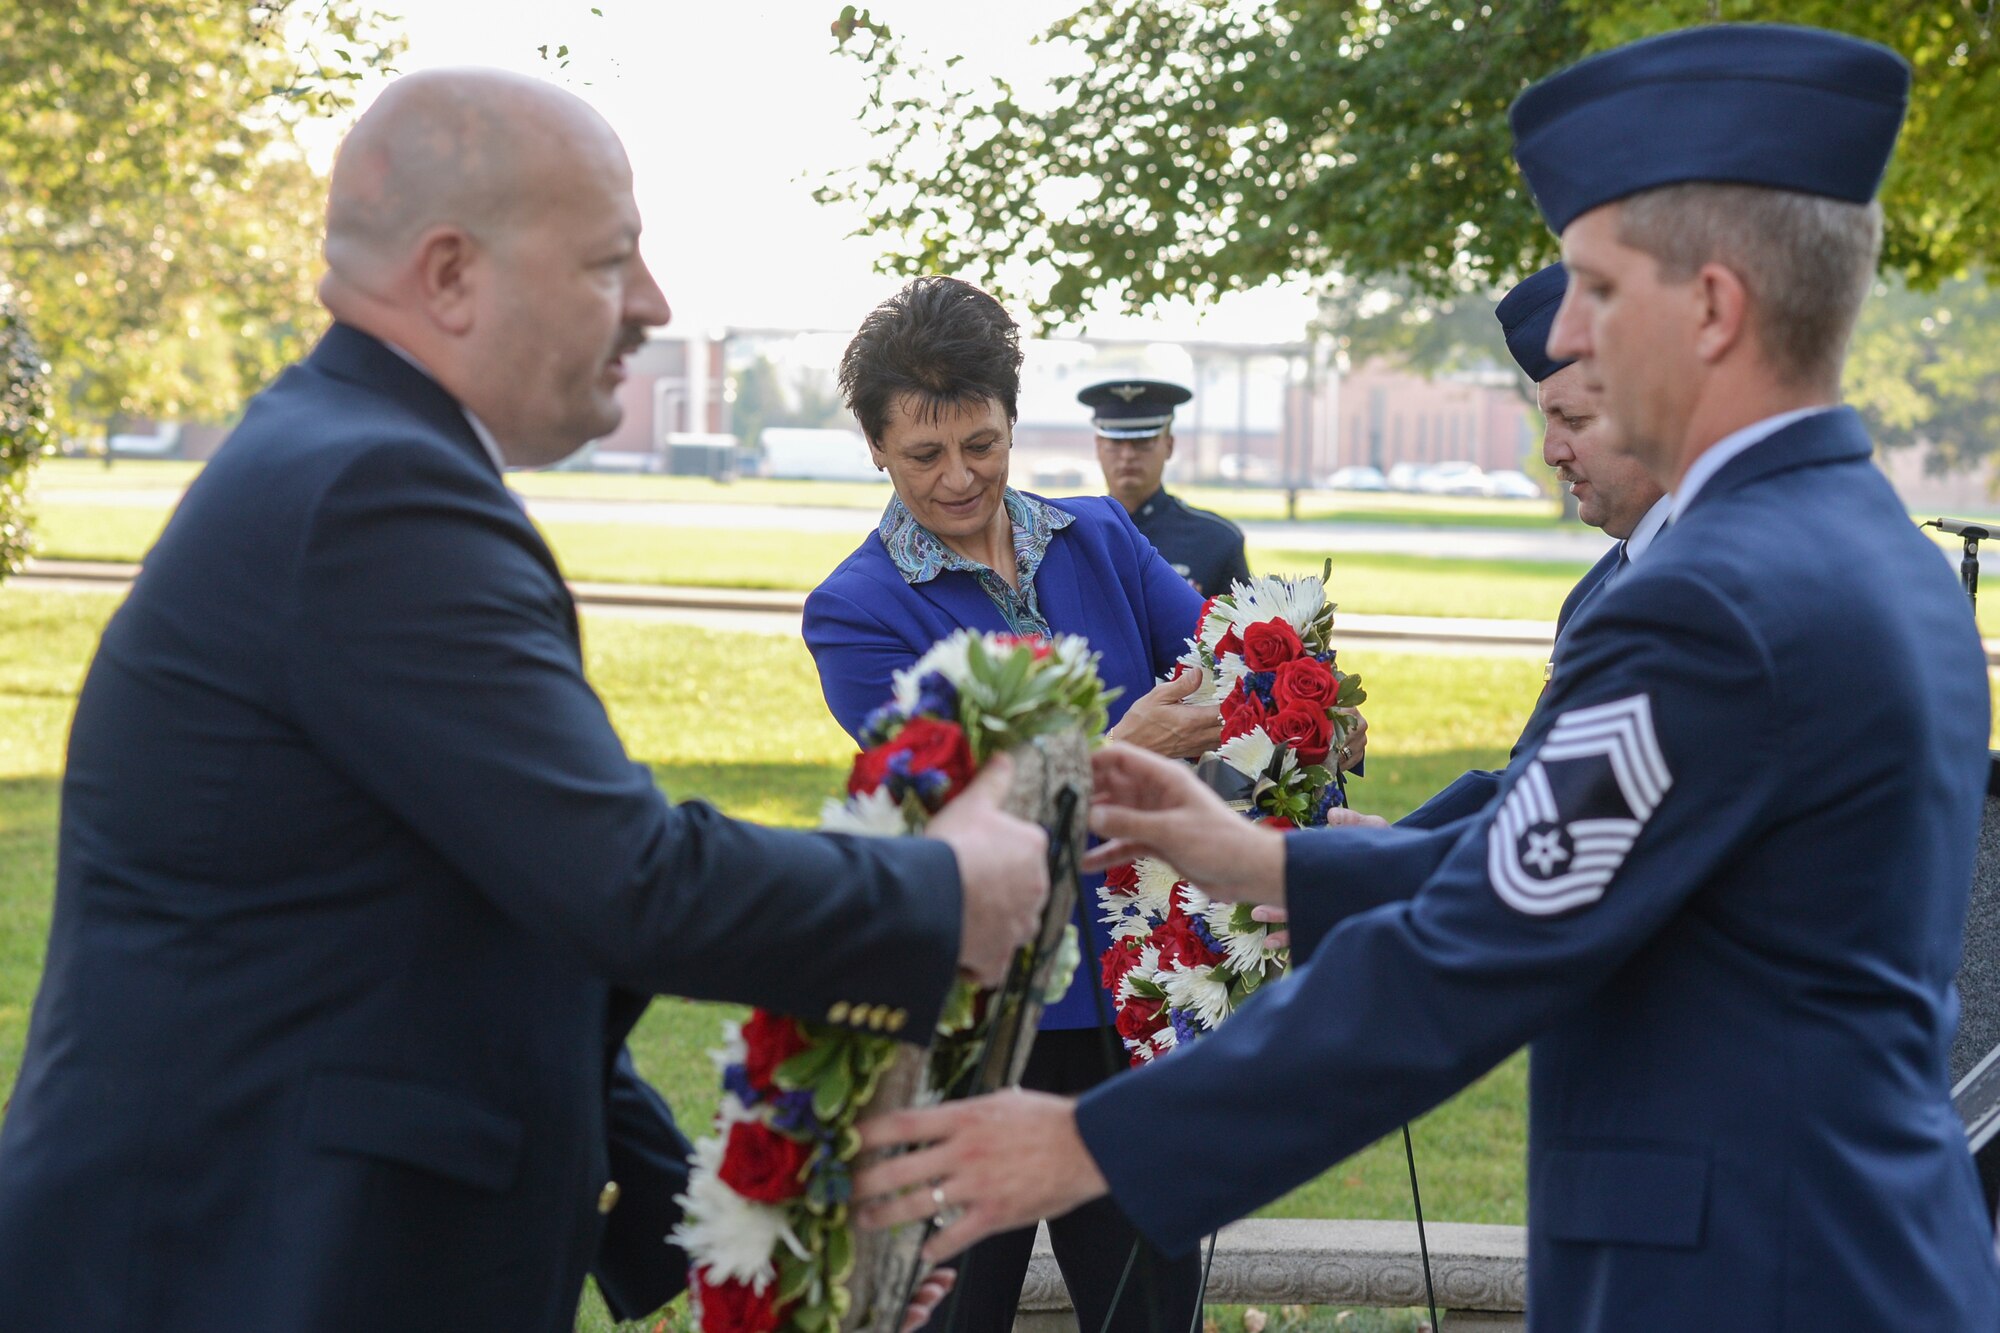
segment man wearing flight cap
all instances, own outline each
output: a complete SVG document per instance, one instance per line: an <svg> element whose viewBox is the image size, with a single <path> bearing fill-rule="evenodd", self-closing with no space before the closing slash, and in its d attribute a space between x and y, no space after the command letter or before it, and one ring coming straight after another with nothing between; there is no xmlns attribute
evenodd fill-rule
<svg viewBox="0 0 2000 1333"><path fill-rule="evenodd" d="M1558 652L1573 620L1647 551L1668 520L1671 501L1638 460L1616 451L1596 387L1572 361L1550 357L1546 344L1568 280L1565 268L1557 262L1519 282L1497 305L1494 312L1512 358L1537 386L1537 401L1545 422L1543 458L1576 496L1580 520L1618 539L1568 594L1557 617L1556 644ZM1498 792L1503 771L1470 770L1398 823L1405 827L1435 828L1476 812ZM1555 664L1552 656L1546 677L1553 679Z"/></svg>
<svg viewBox="0 0 2000 1333"><path fill-rule="evenodd" d="M1227 591L1233 581L1249 578L1242 532L1232 522L1215 513L1190 506L1162 488L1163 471L1174 450L1173 410L1193 397L1189 389L1162 380L1109 380L1081 390L1077 400L1092 409L1097 453L1109 493L1123 505L1139 529L1176 571L1207 597Z"/></svg>
<svg viewBox="0 0 2000 1333"><path fill-rule="evenodd" d="M1289 902L1300 968L1202 1043L1072 1102L1018 1093L890 1118L868 1129L865 1143L931 1142L856 1179L870 1221L959 1208L938 1248L1108 1192L1164 1250L1179 1251L1439 1102L1530 1040L1528 1320L1548 1331L2000 1327L2000 1268L1945 1074L1962 925L1987 766L1988 690L1979 639L1948 571L1876 469L1859 418L1837 404L1844 347L1875 268L1881 216L1873 201L1907 102L1908 66L1886 49L1814 29L1715 26L1644 41L1583 62L1529 89L1511 110L1519 162L1572 274L1548 347L1600 384L1618 443L1674 494L1674 526L1578 620L1559 653L1554 680L1495 802L1455 833L1348 829L1276 835L1230 815L1181 769L1111 746L1097 757L1094 822L1106 860L1154 851L1222 899ZM1370 908L1321 873L1342 838L1429 845L1436 866L1412 897ZM1228 1169L1165 1173L1136 1123L1173 1123L1178 1140L1206 1143Z"/></svg>

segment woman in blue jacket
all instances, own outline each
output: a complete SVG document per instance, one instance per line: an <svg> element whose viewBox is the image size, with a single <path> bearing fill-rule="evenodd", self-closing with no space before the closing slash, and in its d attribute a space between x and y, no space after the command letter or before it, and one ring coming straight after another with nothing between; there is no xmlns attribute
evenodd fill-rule
<svg viewBox="0 0 2000 1333"><path fill-rule="evenodd" d="M1117 501L1105 496L1049 501L1008 487L1008 466L1022 357L1017 326L991 296L955 278L918 278L869 314L843 356L839 381L879 467L887 471L896 491L878 527L807 599L803 626L828 705L850 735L890 696L892 675L955 630L1082 635L1099 654L1104 682L1123 691L1111 706L1112 736L1175 757L1192 758L1220 742L1217 709L1178 702L1198 681L1156 685L1193 635L1203 599L1152 548ZM1110 1329L1117 1333L1175 1333L1192 1325L1201 1277L1195 1256L1170 1261L1148 1244L1108 1199L1050 1221L1052 1243L1084 1330ZM1096 877L1085 879L1079 913L1085 956L1065 995L1046 1012L1022 1082L1028 1087L1075 1095L1126 1066L1110 999L1098 983L1097 958L1109 941L1095 923ZM960 1258L957 1291L932 1323L953 1333L1009 1333L1034 1234L1026 1228L984 1241Z"/></svg>

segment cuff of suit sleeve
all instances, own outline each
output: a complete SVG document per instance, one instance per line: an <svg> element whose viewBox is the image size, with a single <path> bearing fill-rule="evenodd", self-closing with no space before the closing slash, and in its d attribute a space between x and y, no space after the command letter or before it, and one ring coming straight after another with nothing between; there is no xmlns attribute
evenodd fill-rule
<svg viewBox="0 0 2000 1333"><path fill-rule="evenodd" d="M899 873L930 891L914 895L910 905L920 918L910 924L919 936L911 955L910 994L900 1002L909 1017L892 1035L923 1046L930 1041L946 999L957 976L963 917L963 889L955 854L947 844L930 838L881 839L884 852L897 860Z"/></svg>
<svg viewBox="0 0 2000 1333"><path fill-rule="evenodd" d="M1131 1224L1168 1258L1177 1258L1191 1251L1211 1228L1176 1216L1188 1206L1184 1197L1176 1198L1175 1172L1161 1171L1155 1143L1145 1135L1135 1135L1132 1127L1157 1122L1159 1109L1155 1082L1140 1071L1109 1079L1079 1098L1075 1110L1077 1132L1109 1186L1109 1197Z"/></svg>

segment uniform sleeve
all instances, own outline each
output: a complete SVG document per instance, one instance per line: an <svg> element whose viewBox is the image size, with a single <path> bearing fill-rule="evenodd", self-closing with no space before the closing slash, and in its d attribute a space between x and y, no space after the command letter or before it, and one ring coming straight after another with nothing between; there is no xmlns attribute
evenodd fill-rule
<svg viewBox="0 0 2000 1333"><path fill-rule="evenodd" d="M1100 497L1120 530L1120 537L1131 554L1131 568L1136 571L1135 598L1143 608L1152 673L1156 677L1165 675L1186 648L1186 641L1196 633L1204 599L1160 555L1151 542L1140 532L1120 502L1109 497Z"/></svg>
<svg viewBox="0 0 2000 1333"><path fill-rule="evenodd" d="M1783 719L1770 659L1756 633L1725 600L1689 576L1669 575L1623 585L1578 632L1567 682L1559 682L1494 803L1466 822L1436 872L1409 897L1342 920L1293 974L1191 1048L1095 1089L1079 1102L1078 1125L1121 1207L1168 1253L1183 1253L1210 1229L1261 1206L1450 1096L1587 999L1676 915L1706 880L1752 841L1780 798ZM1234 1157L1228 1171L1161 1172L1148 1124L1171 1123L1186 1141L1257 1143L1259 1151ZM1344 830L1290 834L1289 850ZM1732 738L1719 763L1714 736Z"/></svg>
<svg viewBox="0 0 2000 1333"><path fill-rule="evenodd" d="M628 1051L621 1048L615 1060L606 1106L609 1172L622 1190L616 1206L606 1219L592 1273L611 1312L620 1320L634 1320L666 1304L686 1286L687 1258L664 1240L682 1218L676 1198L686 1191L690 1147L663 1098L639 1076Z"/></svg>
<svg viewBox="0 0 2000 1333"><path fill-rule="evenodd" d="M1496 770L1472 770L1462 775L1396 823L1398 827L1416 829L1434 829L1474 814L1492 800L1500 788L1504 774Z"/></svg>
<svg viewBox="0 0 2000 1333"><path fill-rule="evenodd" d="M835 719L850 736L858 739L867 716L890 699L894 673L912 665L922 653L849 595L848 585L836 590L823 583L805 602L803 637L814 659L824 697Z"/></svg>
<svg viewBox="0 0 2000 1333"><path fill-rule="evenodd" d="M1216 591L1226 591L1230 584L1236 581L1246 581L1252 577L1247 561L1244 537L1240 530L1233 529L1234 539L1229 558L1225 566L1223 581Z"/></svg>
<svg viewBox="0 0 2000 1333"><path fill-rule="evenodd" d="M931 840L863 840L764 828L728 819L700 802L669 806L645 768L629 760L579 662L566 593L544 550L503 494L430 448L382 446L360 456L328 490L301 537L290 644L292 709L313 746L497 908L596 975L636 991L742 1002L818 1018L836 1001L907 1010L906 1031L928 1032L956 968L961 894L951 850ZM730 705L756 710L759 700L741 697Z"/></svg>

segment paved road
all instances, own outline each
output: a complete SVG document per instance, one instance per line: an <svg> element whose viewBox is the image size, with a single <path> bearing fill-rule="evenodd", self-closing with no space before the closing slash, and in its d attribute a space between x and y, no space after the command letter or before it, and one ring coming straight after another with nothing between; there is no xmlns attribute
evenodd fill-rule
<svg viewBox="0 0 2000 1333"><path fill-rule="evenodd" d="M1609 546L1609 539L1594 530L1505 529L1360 523L1253 521L1242 525L1251 544L1302 551L1384 553L1439 557L1591 563ZM875 527L880 516L871 510L831 507L551 499L529 497L528 512L544 523L586 523L843 534L858 541ZM174 489L133 489L127 490L48 489L37 494L46 503L153 509L170 508L179 498Z"/></svg>

